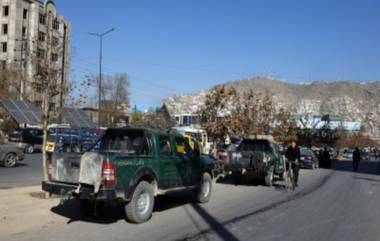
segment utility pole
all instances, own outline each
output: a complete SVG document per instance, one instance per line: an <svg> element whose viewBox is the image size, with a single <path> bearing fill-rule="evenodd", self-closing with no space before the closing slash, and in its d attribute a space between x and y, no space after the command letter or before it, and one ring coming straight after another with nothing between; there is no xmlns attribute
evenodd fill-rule
<svg viewBox="0 0 380 241"><path fill-rule="evenodd" d="M102 53L103 37L114 30L114 28L113 28L103 33L87 33L90 35L94 36L99 37L100 42L100 46L99 63L99 74L98 93L98 125L100 128L101 124L101 98L102 80Z"/></svg>

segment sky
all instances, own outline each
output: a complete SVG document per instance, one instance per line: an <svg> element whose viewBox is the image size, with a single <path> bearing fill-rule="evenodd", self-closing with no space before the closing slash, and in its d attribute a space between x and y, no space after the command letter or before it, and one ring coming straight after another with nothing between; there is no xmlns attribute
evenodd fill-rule
<svg viewBox="0 0 380 241"><path fill-rule="evenodd" d="M89 75L98 73L99 49L99 40L95 37L88 35L88 32L104 32L111 28L116 29L104 38L103 51L104 74L125 73L129 76L131 105L142 109L159 106L163 98L195 91L228 81L261 75L296 83L302 83L318 80L333 81L337 80L372 81L380 80L380 1L374 0L257 0L120 0L55 0L58 10L71 24L71 80L77 82Z"/></svg>

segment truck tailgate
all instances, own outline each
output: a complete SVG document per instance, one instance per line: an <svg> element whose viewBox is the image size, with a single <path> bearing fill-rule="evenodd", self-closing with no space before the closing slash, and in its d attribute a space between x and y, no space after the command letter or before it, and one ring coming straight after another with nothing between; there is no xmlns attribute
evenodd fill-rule
<svg viewBox="0 0 380 241"><path fill-rule="evenodd" d="M99 188L101 183L102 177L102 171L103 157L97 153L87 152L83 154L75 153L54 153L52 160L51 180L56 182L60 182L76 184L82 184L91 185L95 187L96 192Z"/></svg>

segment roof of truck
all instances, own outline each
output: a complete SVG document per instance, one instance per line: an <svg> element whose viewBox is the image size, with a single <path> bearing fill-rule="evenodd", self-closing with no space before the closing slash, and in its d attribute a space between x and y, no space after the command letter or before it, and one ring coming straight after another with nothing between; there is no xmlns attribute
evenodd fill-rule
<svg viewBox="0 0 380 241"><path fill-rule="evenodd" d="M156 134L165 135L171 134L172 135L181 135L180 133L174 130L165 131L160 129L148 128L140 128L128 127L111 127L106 130L106 132L113 131L126 131L131 130L147 132Z"/></svg>

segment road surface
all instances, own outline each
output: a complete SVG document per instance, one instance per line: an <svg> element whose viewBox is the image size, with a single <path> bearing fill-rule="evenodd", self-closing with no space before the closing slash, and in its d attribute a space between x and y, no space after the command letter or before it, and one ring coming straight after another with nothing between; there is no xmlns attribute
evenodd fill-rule
<svg viewBox="0 0 380 241"><path fill-rule="evenodd" d="M59 200L33 200L31 206L35 205L35 210L22 212L19 218L23 218L24 222L13 231L10 225L17 222L17 217L7 217L10 221L0 221L0 239L9 241L52 240L60 241L99 240L115 241L134 240L253 240L263 241L272 240L305 240L309 241L326 240L341 240L348 241L371 240L380 240L380 187L379 164L375 162L362 162L358 173L351 172L351 162L340 161L334 163L332 170L321 169L317 170L302 170L299 188L294 192L284 190L281 181L273 187L266 187L259 185L251 185L248 181L238 186L233 185L228 182L214 184L214 191L210 203L203 205L193 204L189 194L185 193L172 196L161 197L157 200L153 217L149 222L138 225L127 223L124 219L123 211L121 206L111 206L96 216L84 216L79 213L76 204L70 200L63 205L58 205ZM19 204L17 208L28 208L26 200L24 204ZM29 218L34 223L28 224Z"/></svg>
<svg viewBox="0 0 380 241"><path fill-rule="evenodd" d="M5 168L0 165L0 189L15 187L37 185L41 184L42 177L42 153L37 153L35 154L26 154L24 160L19 162L16 167L12 168Z"/></svg>

